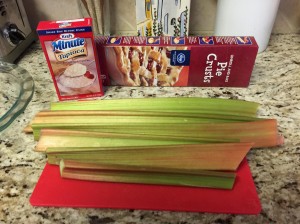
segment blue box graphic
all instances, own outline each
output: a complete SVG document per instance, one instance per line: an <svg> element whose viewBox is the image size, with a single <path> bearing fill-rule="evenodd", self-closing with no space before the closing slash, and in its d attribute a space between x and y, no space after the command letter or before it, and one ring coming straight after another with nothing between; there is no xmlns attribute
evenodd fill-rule
<svg viewBox="0 0 300 224"><path fill-rule="evenodd" d="M190 64L190 50L172 50L171 53L171 57L170 64L173 66L189 66Z"/></svg>

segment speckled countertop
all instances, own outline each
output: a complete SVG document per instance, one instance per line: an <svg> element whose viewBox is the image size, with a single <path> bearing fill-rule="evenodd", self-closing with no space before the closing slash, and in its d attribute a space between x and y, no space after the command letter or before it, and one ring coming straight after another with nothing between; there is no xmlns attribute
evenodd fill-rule
<svg viewBox="0 0 300 224"><path fill-rule="evenodd" d="M32 136L24 134L22 131L37 111L49 108L49 102L57 100L46 62L39 44L33 44L25 53L17 63L29 71L34 78L36 87L33 99L23 114L6 130L0 134L0 223L99 223L103 224L124 223L128 224L141 223L185 224L216 223L224 224L237 223L300 223L300 71L300 35L275 35L271 37L270 45L266 51L258 55L250 86L245 89L223 88L131 88L109 87L106 91L105 98L151 97L160 96L188 96L234 98L255 101L261 103L259 116L278 119L279 129L285 138L285 145L279 148L252 150L247 156L262 205L262 211L258 216L213 214L178 212L171 212L128 210L94 209L48 208L32 207L28 201L46 162L45 157L32 151L35 145Z"/></svg>

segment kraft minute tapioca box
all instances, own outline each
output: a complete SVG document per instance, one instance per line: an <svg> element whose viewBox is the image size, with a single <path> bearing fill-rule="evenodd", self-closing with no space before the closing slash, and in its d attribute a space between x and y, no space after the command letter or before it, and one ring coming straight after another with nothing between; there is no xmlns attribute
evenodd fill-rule
<svg viewBox="0 0 300 224"><path fill-rule="evenodd" d="M110 37L96 36L95 38L98 54L100 58L100 63L104 85L135 86L182 86L205 87L248 87L258 49L258 45L253 37L202 37L198 36L192 37Z"/></svg>
<svg viewBox="0 0 300 224"><path fill-rule="evenodd" d="M37 30L42 47L52 76L59 100L70 100L88 98L103 96L102 82L100 78L100 70L92 29L92 18L85 18L83 19L60 21L43 21L39 23Z"/></svg>

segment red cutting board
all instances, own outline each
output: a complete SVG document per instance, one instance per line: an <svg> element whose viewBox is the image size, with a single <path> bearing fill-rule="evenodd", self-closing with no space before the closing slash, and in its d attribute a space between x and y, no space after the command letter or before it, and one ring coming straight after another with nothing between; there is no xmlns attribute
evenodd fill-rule
<svg viewBox="0 0 300 224"><path fill-rule="evenodd" d="M236 214L259 214L261 210L261 206L247 161L245 159L240 166L237 173L237 178L233 190L224 190L204 188L170 186L135 184L112 183L104 182L83 181L67 179L61 179L59 172L59 167L47 164L44 169L30 199L30 203L34 206L74 207L91 208L137 209L144 210L188 211L193 212L225 213Z"/></svg>

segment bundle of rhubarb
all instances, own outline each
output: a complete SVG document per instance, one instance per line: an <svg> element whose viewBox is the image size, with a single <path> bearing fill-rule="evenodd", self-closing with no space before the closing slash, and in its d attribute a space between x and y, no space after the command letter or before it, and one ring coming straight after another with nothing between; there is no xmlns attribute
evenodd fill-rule
<svg viewBox="0 0 300 224"><path fill-rule="evenodd" d="M236 171L248 152L252 148L277 146L283 144L283 139L278 133L276 119L262 119L257 117L258 103L237 100L196 98L144 98L142 99L123 99L52 103L50 111L43 111L39 112L25 132L33 132L35 140L39 140L35 151L46 153L50 164L60 165L61 177L86 180L169 185L178 185L198 187L207 187L227 189L232 189L236 176Z"/></svg>

